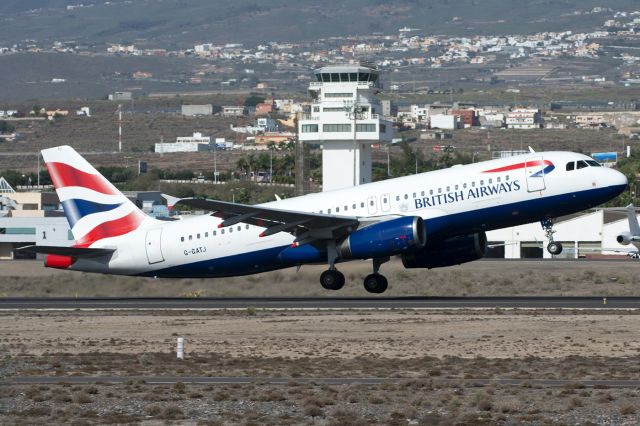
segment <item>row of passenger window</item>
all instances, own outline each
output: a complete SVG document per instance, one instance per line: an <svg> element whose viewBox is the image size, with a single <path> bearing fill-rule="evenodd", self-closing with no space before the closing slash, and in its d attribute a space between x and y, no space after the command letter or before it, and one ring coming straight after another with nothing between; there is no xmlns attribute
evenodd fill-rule
<svg viewBox="0 0 640 426"><path fill-rule="evenodd" d="M209 238L209 232L205 231L203 234L199 233L192 235L188 235L187 237L183 236L180 237L180 241L183 242L186 240L191 241L195 239ZM218 235L224 235L225 231L229 233L234 233L234 226L230 226L225 228L221 228L218 230L214 230L211 232L211 236L214 237ZM236 228L239 233L243 229L242 225L237 225ZM250 229L250 225L245 223L245 228L246 230Z"/></svg>
<svg viewBox="0 0 640 426"><path fill-rule="evenodd" d="M452 191L457 191L476 187L476 181L471 182L446 186L444 190L447 193ZM437 194L443 194L443 187L439 187L439 188L426 191L424 190L420 192L420 196L424 197L428 195L434 195L437 190ZM490 185L494 183L494 178L488 178L486 182L482 179L478 181L478 186L482 187L486 184ZM382 198L382 204L386 206L389 202L389 199L383 195ZM497 176L495 180L496 183L500 183L504 180L501 176ZM345 204L342 208L344 212L349 211L349 206ZM505 183L510 180L510 176L505 174L504 178ZM375 204L375 200L369 200L369 205L373 207ZM355 203L350 206L353 211L357 208L357 204ZM412 198L418 198L418 193L413 191ZM396 195L395 197L396 201L401 201L401 195ZM335 207L335 213L339 213L342 207ZM409 194L404 194L404 200L409 200ZM365 203L361 201L360 208L365 208ZM326 214L331 214L333 209L328 209ZM321 210L317 213L323 214L325 210Z"/></svg>

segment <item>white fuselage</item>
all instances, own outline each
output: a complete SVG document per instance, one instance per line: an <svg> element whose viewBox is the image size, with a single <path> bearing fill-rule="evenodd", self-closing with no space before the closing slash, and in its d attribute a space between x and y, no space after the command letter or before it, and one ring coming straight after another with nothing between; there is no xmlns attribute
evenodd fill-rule
<svg viewBox="0 0 640 426"><path fill-rule="evenodd" d="M566 152L546 152L494 160L377 182L341 190L312 194L264 204L273 209L382 220L386 217L419 216L426 221L427 243L451 236L521 224L580 211L602 203L621 193L627 181L621 173L602 167L591 166L568 170L567 163L593 160L581 154ZM118 248L108 263L82 258L69 269L122 274L134 274L154 276L217 276L240 275L293 266L279 261L278 254L295 240L291 234L284 232L265 237L258 237L264 228L242 223L219 229L220 219L207 214L177 221L165 222L147 219L139 229L123 236L104 239L94 243L91 247ZM528 162L541 164L533 167L524 166Z"/></svg>

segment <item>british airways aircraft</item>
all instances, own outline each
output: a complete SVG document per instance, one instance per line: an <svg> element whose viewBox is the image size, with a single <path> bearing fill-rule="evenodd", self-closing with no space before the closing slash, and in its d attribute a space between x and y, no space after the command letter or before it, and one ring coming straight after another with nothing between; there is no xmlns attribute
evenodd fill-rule
<svg viewBox="0 0 640 426"><path fill-rule="evenodd" d="M182 199L177 203L212 213L176 221L160 221L147 216L68 145L43 150L42 154L76 241L73 247L32 246L26 250L46 254L45 265L49 267L100 273L160 277L219 277L250 274L307 264L328 264L328 269L321 274L320 281L324 289L337 290L343 287L346 278L336 268L336 264L355 259L372 259L373 271L364 280L364 288L371 293L383 293L389 284L379 272L380 266L392 256L400 256L405 268L435 268L459 264L482 258L487 250L486 231L540 220L550 242L547 248L553 254L561 253L562 246L553 240L552 220L559 216L581 211L612 199L626 189L627 180L623 174L601 166L588 156L569 152L541 152L460 166L333 191L313 194L257 205L247 205L204 199Z"/></svg>

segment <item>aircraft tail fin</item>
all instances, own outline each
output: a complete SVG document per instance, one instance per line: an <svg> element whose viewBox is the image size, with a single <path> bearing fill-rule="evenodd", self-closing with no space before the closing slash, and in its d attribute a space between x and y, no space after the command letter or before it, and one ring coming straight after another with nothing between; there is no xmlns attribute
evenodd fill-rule
<svg viewBox="0 0 640 426"><path fill-rule="evenodd" d="M126 197L79 154L72 148L68 146L60 146L42 150L42 155L72 231L77 247L88 247L95 242L107 238L123 235L137 229L147 217L137 206Z"/></svg>
<svg viewBox="0 0 640 426"><path fill-rule="evenodd" d="M629 230L632 236L636 237L640 237L640 226L636 214L636 210L632 203L627 206L627 211L629 226Z"/></svg>

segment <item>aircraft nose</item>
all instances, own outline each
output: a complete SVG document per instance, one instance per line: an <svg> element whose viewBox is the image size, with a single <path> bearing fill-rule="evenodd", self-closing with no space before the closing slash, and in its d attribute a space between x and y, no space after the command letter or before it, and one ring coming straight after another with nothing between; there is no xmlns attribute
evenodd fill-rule
<svg viewBox="0 0 640 426"><path fill-rule="evenodd" d="M626 187L628 183L627 177L622 173L618 171L614 170L610 170L611 174L611 185L613 186L617 186Z"/></svg>

